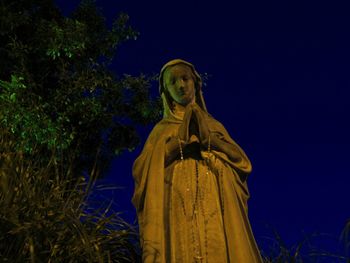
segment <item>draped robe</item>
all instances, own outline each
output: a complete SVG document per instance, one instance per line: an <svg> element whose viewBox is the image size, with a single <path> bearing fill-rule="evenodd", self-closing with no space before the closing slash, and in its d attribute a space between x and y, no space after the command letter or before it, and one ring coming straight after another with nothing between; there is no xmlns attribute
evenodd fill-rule
<svg viewBox="0 0 350 263"><path fill-rule="evenodd" d="M218 138L219 143L231 145L233 151L223 151L219 145L216 150L199 149L196 156L195 152L198 147L186 154L185 148L183 161L177 156L168 156L167 143L171 137L176 137L182 121L174 118L165 118L156 125L150 134L139 157L134 161L133 174L135 185L135 191L132 201L137 211L142 251L142 258L144 263L203 262L218 263L222 262L245 263L260 263L262 260L249 223L247 203L249 196L247 184L247 178L252 168L251 164L245 153L229 135L223 125L207 114L206 121L210 132L210 136ZM168 158L175 159L169 164L165 164Z"/></svg>

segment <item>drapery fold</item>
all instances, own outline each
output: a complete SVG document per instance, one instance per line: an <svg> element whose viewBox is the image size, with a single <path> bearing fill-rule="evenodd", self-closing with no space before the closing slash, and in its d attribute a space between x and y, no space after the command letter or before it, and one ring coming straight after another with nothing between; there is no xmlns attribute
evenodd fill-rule
<svg viewBox="0 0 350 263"><path fill-rule="evenodd" d="M252 169L251 163L245 153L239 146L228 134L223 125L208 115L208 123L210 132L213 136L217 136L224 146L217 145L217 150L213 150L209 153L206 151L200 151L204 159L209 158L211 171L221 176L223 192L220 203L223 203L224 211L223 215L224 229L228 250L229 262L248 263L253 263L262 262L261 257L252 232L248 217L248 213L247 202L249 198L249 191L247 185L247 178ZM166 142L171 137L176 136L181 121L163 119L153 129L146 143L142 152L135 162L133 168L133 175L135 182L135 191L132 201L137 211L141 240L141 244L143 251L143 262L147 263L152 262L168 263L173 262L166 258L166 235L165 229L167 229L165 217L169 210L168 204L164 203L165 197L164 191L165 187L165 172L164 161L166 149ZM231 144L231 150L227 152L219 151L221 149L227 148L227 143ZM239 153L240 158L236 158Z"/></svg>

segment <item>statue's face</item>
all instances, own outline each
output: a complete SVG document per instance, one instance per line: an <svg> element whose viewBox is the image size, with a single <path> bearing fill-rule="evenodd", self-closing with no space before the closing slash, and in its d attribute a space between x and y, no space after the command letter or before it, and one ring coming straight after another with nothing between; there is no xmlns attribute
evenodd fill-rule
<svg viewBox="0 0 350 263"><path fill-rule="evenodd" d="M177 64L166 69L164 73L163 78L165 89L167 89L174 101L184 106L195 101L195 86L194 79L192 71L190 67L184 64Z"/></svg>

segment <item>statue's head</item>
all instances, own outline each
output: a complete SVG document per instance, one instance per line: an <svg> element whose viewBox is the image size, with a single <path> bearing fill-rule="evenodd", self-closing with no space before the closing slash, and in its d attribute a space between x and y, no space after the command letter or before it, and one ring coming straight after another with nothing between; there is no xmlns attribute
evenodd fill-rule
<svg viewBox="0 0 350 263"><path fill-rule="evenodd" d="M164 107L168 107L171 108L173 101L184 106L195 101L198 104L205 110L206 110L202 96L201 88L202 86L202 81L200 76L197 72L192 64L186 61L180 59L176 59L170 61L163 66L160 73L159 80L159 90L164 102Z"/></svg>
<svg viewBox="0 0 350 263"><path fill-rule="evenodd" d="M167 67L163 74L163 84L164 90L175 102L184 106L195 101L195 78L192 69L187 65L183 63L180 63L175 65Z"/></svg>

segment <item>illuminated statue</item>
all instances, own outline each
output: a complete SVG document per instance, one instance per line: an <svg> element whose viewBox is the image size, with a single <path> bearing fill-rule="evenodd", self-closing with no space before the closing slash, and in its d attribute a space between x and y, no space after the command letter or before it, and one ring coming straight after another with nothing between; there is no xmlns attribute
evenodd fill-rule
<svg viewBox="0 0 350 263"><path fill-rule="evenodd" d="M202 82L193 65L177 58L165 64L161 71L159 81L164 108L164 117L154 128L148 138L141 154L134 163L133 172L135 183L135 191L132 201L137 211L143 255L143 262L178 263L206 262L213 263L261 263L262 260L251 229L247 214L247 202L249 195L246 178L251 171L251 163L243 151L231 138L223 126L211 116L207 112L201 89Z"/></svg>

